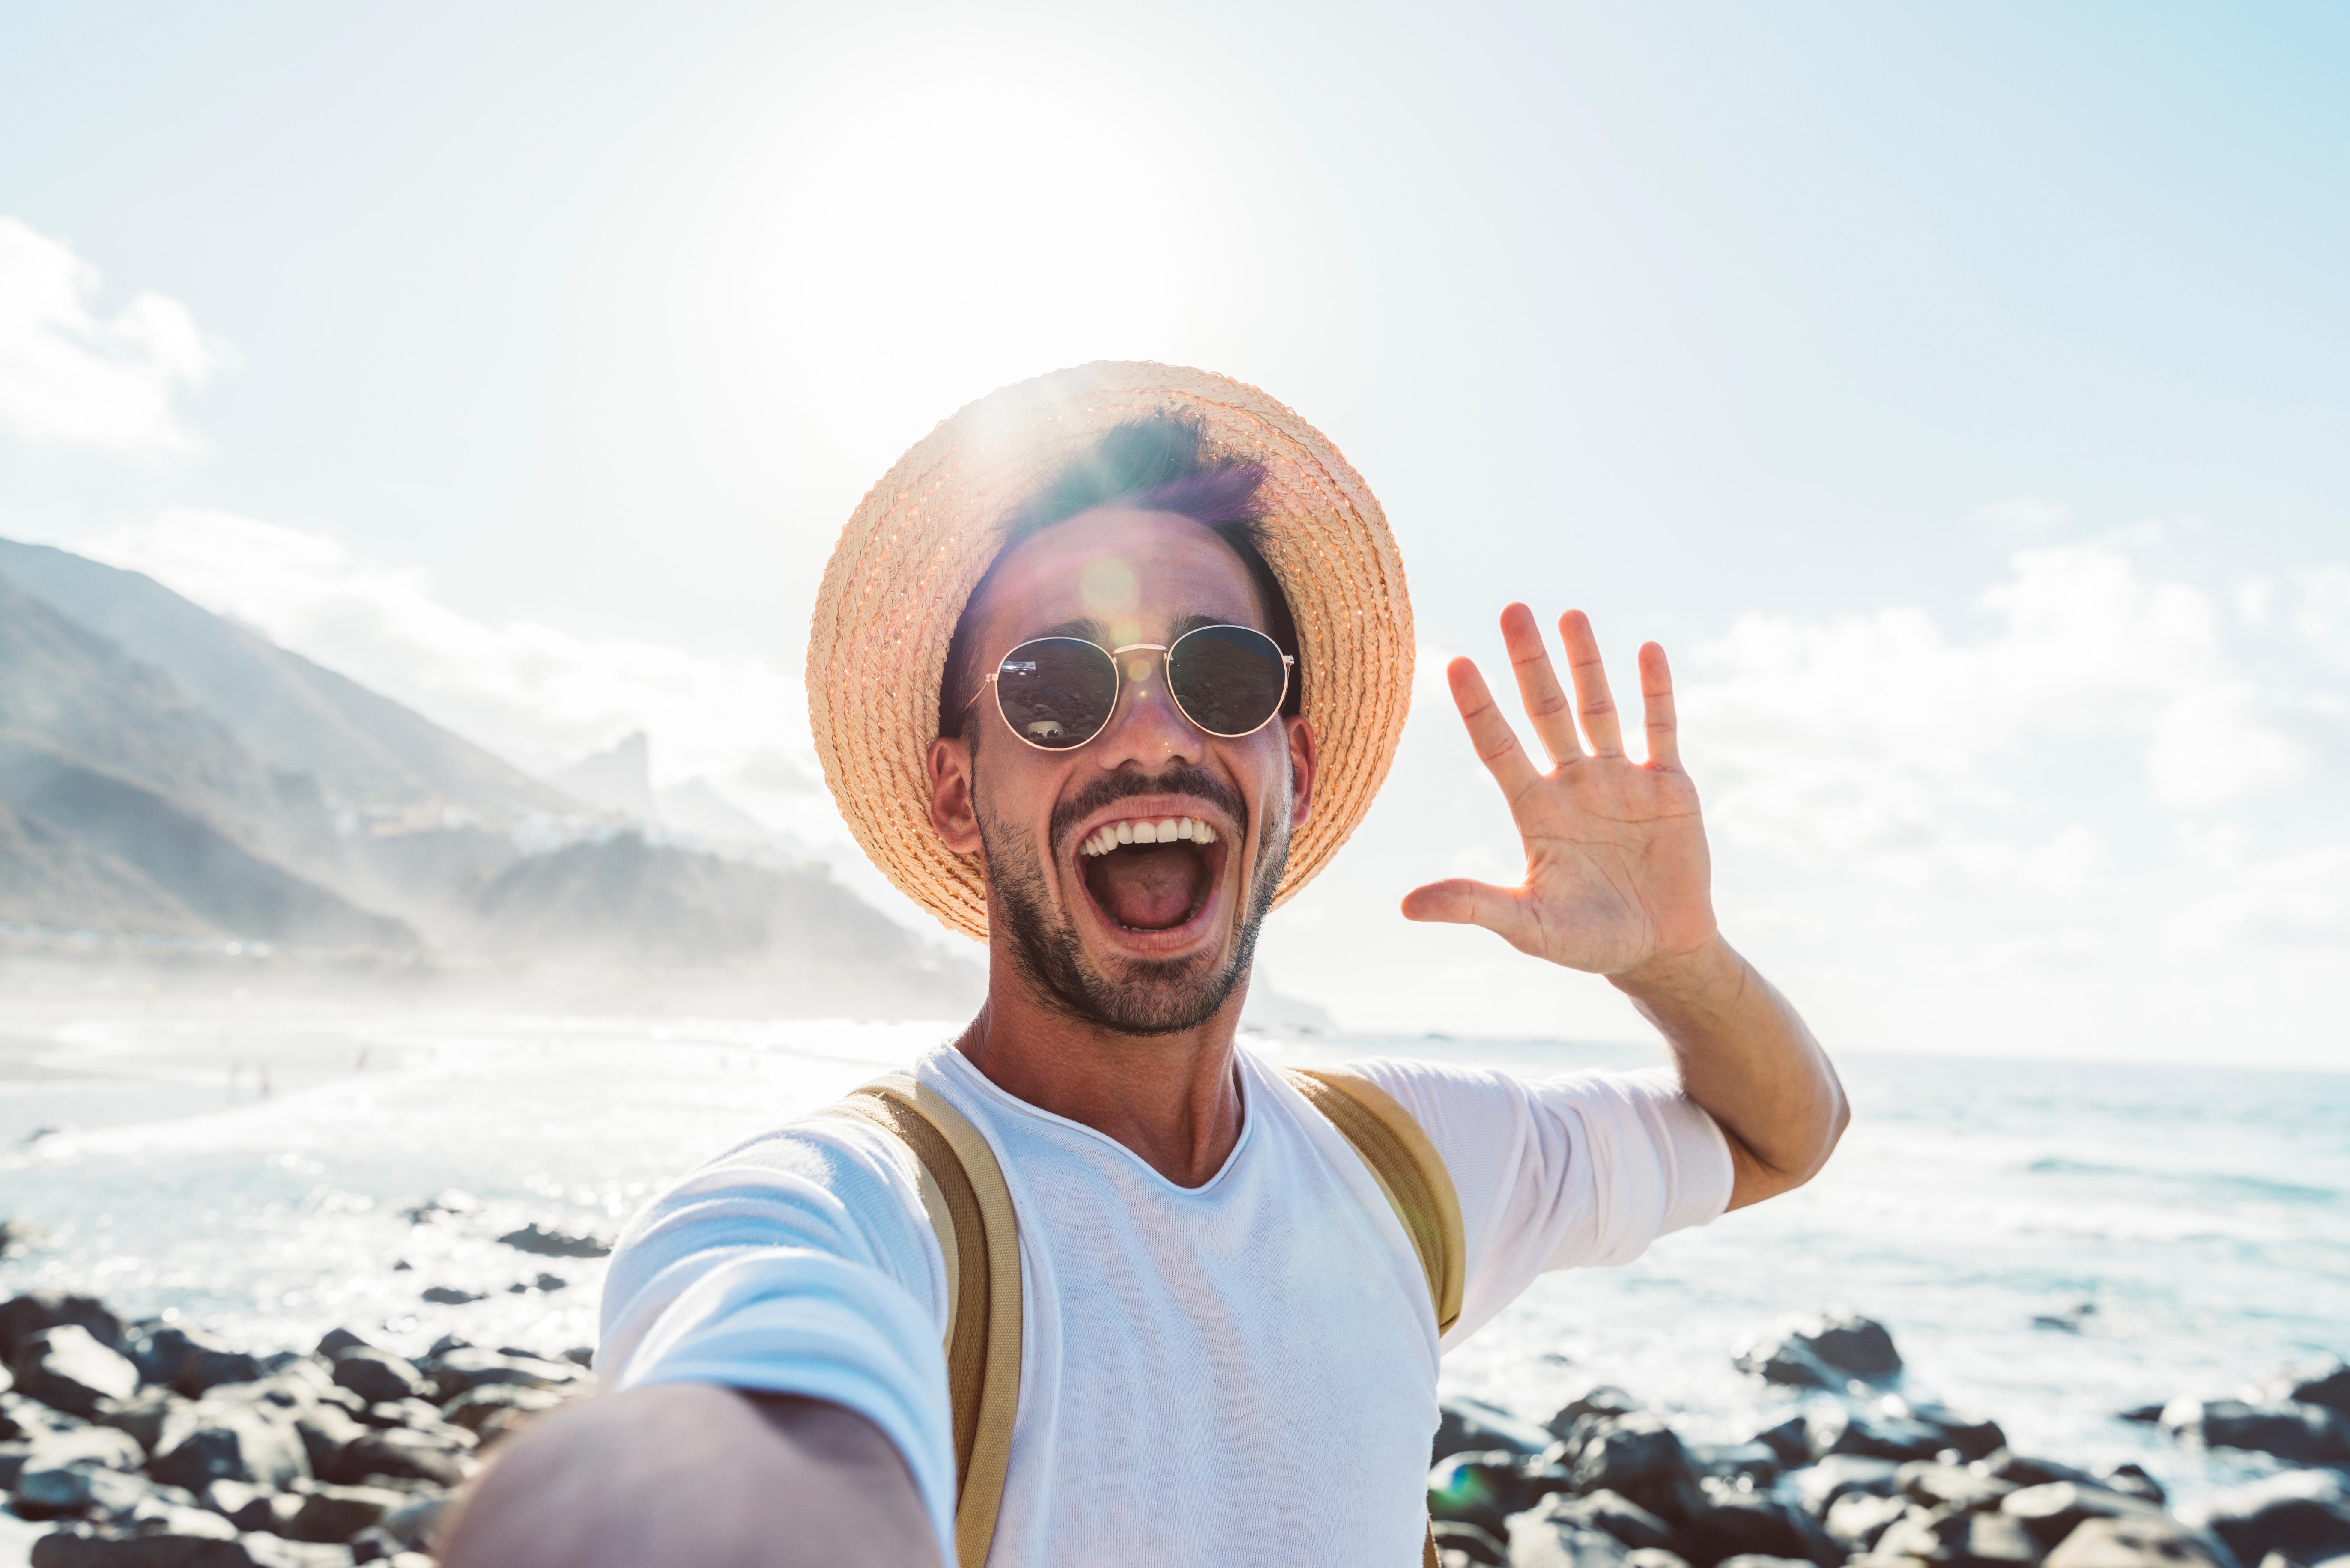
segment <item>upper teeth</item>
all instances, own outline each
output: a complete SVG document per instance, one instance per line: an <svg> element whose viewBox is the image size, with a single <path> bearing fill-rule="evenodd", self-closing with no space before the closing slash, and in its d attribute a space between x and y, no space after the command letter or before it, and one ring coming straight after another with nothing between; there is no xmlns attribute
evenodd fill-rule
<svg viewBox="0 0 2350 1568"><path fill-rule="evenodd" d="M1213 828L1200 818L1129 819L1104 825L1081 842L1080 852L1087 857L1097 857L1126 844L1148 844L1189 840L1211 845L1218 837Z"/></svg>

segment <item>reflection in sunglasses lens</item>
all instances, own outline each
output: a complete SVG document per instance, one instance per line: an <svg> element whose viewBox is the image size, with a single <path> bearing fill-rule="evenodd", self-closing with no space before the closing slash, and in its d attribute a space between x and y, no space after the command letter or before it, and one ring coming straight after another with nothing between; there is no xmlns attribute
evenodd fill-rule
<svg viewBox="0 0 2350 1568"><path fill-rule="evenodd" d="M1033 744L1049 749L1066 749L1082 744L1097 735L1108 721L1118 696L1118 671L1108 654L1094 644L1073 639L1049 637L1024 643L1009 651L999 667L995 685L1002 713L1015 732Z"/></svg>
<svg viewBox="0 0 2350 1568"><path fill-rule="evenodd" d="M1193 723L1211 733L1230 738L1253 732L1276 714L1285 692L1288 673L1277 644L1263 633L1232 625L1196 628L1177 640L1168 659L1171 692Z"/></svg>

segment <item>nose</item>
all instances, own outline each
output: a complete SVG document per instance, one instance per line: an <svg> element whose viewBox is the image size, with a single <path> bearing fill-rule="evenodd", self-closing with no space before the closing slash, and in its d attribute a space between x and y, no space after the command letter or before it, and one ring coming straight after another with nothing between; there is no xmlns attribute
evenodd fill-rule
<svg viewBox="0 0 2350 1568"><path fill-rule="evenodd" d="M1108 729L1093 743L1097 762L1105 771L1114 771L1129 763L1154 774L1173 763L1196 763L1204 753L1203 734L1186 719L1166 689L1164 654L1135 649L1117 656L1122 684L1120 702Z"/></svg>

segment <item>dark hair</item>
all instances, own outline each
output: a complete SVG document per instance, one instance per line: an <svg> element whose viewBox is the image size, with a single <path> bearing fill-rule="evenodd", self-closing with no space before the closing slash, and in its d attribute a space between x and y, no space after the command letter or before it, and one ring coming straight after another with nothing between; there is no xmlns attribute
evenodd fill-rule
<svg viewBox="0 0 2350 1568"><path fill-rule="evenodd" d="M1163 412L1118 424L1012 512L996 561L1017 544L1057 524L1111 503L1184 516L1207 527L1241 560L1265 607L1268 633L1284 652L1297 657L1297 639L1289 602L1263 555L1264 523L1256 497L1266 472L1260 463L1215 461L1201 452L1204 432L1196 421ZM969 597L951 635L940 692L940 733L954 733L968 702L973 608L982 603L995 569L993 563ZM1301 711L1303 664L1300 659L1281 711L1293 716Z"/></svg>

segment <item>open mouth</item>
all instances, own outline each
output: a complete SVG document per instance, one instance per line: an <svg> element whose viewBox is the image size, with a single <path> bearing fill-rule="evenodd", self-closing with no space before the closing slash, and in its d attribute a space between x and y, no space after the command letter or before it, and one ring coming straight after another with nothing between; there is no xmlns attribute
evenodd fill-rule
<svg viewBox="0 0 2350 1568"><path fill-rule="evenodd" d="M1213 826L1198 817L1128 818L1102 825L1086 836L1077 848L1081 877L1097 908L1113 924L1136 932L1170 932L1198 918L1212 896L1225 851Z"/></svg>

